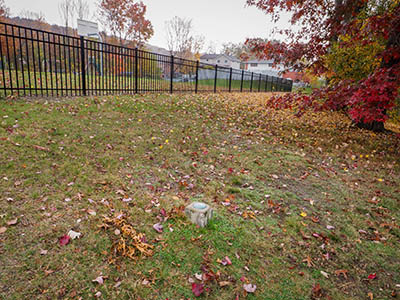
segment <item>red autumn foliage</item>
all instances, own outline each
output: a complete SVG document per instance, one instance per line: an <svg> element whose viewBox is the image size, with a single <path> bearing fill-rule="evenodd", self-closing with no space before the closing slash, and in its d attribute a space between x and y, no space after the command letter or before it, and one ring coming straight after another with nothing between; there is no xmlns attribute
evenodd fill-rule
<svg viewBox="0 0 400 300"><path fill-rule="evenodd" d="M299 109L299 116L303 110L310 108L317 110L324 109L346 109L354 122L369 124L386 121L387 117L386 112L395 106L395 100L398 95L400 77L400 3L393 0L380 4L367 0L322 0L318 1L308 0L247 0L248 5L255 6L266 13L271 15L274 21L278 20L282 12L291 13L291 23L297 26L297 30L279 30L279 33L286 34L286 42L266 41L259 39L251 39L246 42L259 57L274 60L276 64L281 64L294 70L312 69L316 75L324 74L327 70L324 64L324 55L328 53L332 45L340 35L348 35L352 37L352 41L358 41L366 45L379 40L384 41L385 47L378 55L382 62L380 66L366 78L358 82L342 81L336 85L313 92L310 96L292 94L272 98L270 104L274 107L280 107L287 108L296 105Z"/></svg>
<svg viewBox="0 0 400 300"><path fill-rule="evenodd" d="M137 2L128 0L101 0L99 4L99 12L102 22L110 31L112 35L118 37L120 44L123 46L130 42L131 46L140 47L149 39L150 39L154 32L152 24L145 16L148 7L141 1Z"/></svg>

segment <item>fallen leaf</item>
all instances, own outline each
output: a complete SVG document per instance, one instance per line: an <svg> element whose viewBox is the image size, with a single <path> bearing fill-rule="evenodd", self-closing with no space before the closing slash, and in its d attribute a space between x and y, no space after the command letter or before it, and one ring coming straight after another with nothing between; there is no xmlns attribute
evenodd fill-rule
<svg viewBox="0 0 400 300"><path fill-rule="evenodd" d="M371 273L373 274L369 274L368 279L371 279L372 280L376 278L376 273Z"/></svg>
<svg viewBox="0 0 400 300"><path fill-rule="evenodd" d="M36 145L33 145L34 148L38 150L46 151L50 151L50 149L49 148Z"/></svg>
<svg viewBox="0 0 400 300"><path fill-rule="evenodd" d="M95 293L95 297L99 298L100 296L101 298L102 293L99 291Z"/></svg>
<svg viewBox="0 0 400 300"><path fill-rule="evenodd" d="M14 218L16 219L13 219L7 222L7 225L11 226L17 224L18 222L18 218Z"/></svg>
<svg viewBox="0 0 400 300"><path fill-rule="evenodd" d="M312 289L312 297L316 298L320 298L322 295L322 290L319 283L318 283L314 285Z"/></svg>
<svg viewBox="0 0 400 300"><path fill-rule="evenodd" d="M325 278L329 278L329 274L327 272L321 271L320 272Z"/></svg>
<svg viewBox="0 0 400 300"><path fill-rule="evenodd" d="M158 233L162 233L163 231L163 225L159 223L157 223L153 225L153 227Z"/></svg>
<svg viewBox="0 0 400 300"><path fill-rule="evenodd" d="M166 211L163 207L160 211L160 214L164 217L168 216L167 215Z"/></svg>
<svg viewBox="0 0 400 300"><path fill-rule="evenodd" d="M374 298L374 297L372 292L368 292L368 296L370 299L371 300L375 299Z"/></svg>
<svg viewBox="0 0 400 300"><path fill-rule="evenodd" d="M244 284L243 287L244 290L249 293L254 293L257 287L255 286L257 285L249 284Z"/></svg>
<svg viewBox="0 0 400 300"><path fill-rule="evenodd" d="M46 255L48 252L48 250L46 250L42 249L40 252L41 255Z"/></svg>
<svg viewBox="0 0 400 300"><path fill-rule="evenodd" d="M80 238L81 234L80 232L76 232L72 230L71 229L68 233L68 236L73 240L77 238Z"/></svg>
<svg viewBox="0 0 400 300"><path fill-rule="evenodd" d="M5 227L0 227L0 234L2 234L6 232L7 228Z"/></svg>
<svg viewBox="0 0 400 300"><path fill-rule="evenodd" d="M198 297L204 292L204 285L202 284L192 283L192 291L195 296Z"/></svg>
<svg viewBox="0 0 400 300"><path fill-rule="evenodd" d="M194 275L196 278L197 279L200 281L202 281L202 274L201 273L197 273Z"/></svg>
<svg viewBox="0 0 400 300"><path fill-rule="evenodd" d="M347 275L348 271L343 269L339 270L336 270L335 273L337 276L343 275L344 278L347 279Z"/></svg>
<svg viewBox="0 0 400 300"><path fill-rule="evenodd" d="M67 245L70 241L70 237L67 235L65 235L59 238L59 243L62 247L63 246Z"/></svg>
<svg viewBox="0 0 400 300"><path fill-rule="evenodd" d="M305 217L307 217L307 213L303 212L302 213L301 211L300 216Z"/></svg>
<svg viewBox="0 0 400 300"><path fill-rule="evenodd" d="M221 260L218 260L218 262L225 266L227 265L231 265L232 263L228 256L224 256L226 257Z"/></svg>
<svg viewBox="0 0 400 300"><path fill-rule="evenodd" d="M94 210L90 209L87 210L87 211L90 215L95 216L96 216L96 212Z"/></svg>
<svg viewBox="0 0 400 300"><path fill-rule="evenodd" d="M104 281L103 276L100 276L95 279L91 281L93 282L96 282L101 285L105 282Z"/></svg>
<svg viewBox="0 0 400 300"><path fill-rule="evenodd" d="M228 285L232 283L229 281L220 281L219 284L220 287L223 287Z"/></svg>

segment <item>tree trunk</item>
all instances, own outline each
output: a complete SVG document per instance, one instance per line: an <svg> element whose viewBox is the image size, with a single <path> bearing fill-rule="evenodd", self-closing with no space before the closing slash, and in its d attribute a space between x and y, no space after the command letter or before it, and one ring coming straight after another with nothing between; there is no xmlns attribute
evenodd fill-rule
<svg viewBox="0 0 400 300"><path fill-rule="evenodd" d="M359 128L370 130L376 132L381 132L385 131L384 122L382 122L374 121L370 123L365 123L361 122L354 124Z"/></svg>

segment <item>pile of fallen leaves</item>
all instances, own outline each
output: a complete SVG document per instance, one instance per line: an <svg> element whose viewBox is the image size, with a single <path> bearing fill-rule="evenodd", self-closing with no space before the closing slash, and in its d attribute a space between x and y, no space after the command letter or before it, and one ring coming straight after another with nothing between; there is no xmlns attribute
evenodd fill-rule
<svg viewBox="0 0 400 300"><path fill-rule="evenodd" d="M119 237L113 242L112 251L112 256L109 261L111 263L115 262L115 258L122 257L128 257L132 259L135 259L141 255L148 256L152 256L154 245L148 244L145 235L136 231L131 224L129 224L125 216L121 214L115 217L105 217L103 221L104 223L99 227L106 229L114 229L114 236Z"/></svg>

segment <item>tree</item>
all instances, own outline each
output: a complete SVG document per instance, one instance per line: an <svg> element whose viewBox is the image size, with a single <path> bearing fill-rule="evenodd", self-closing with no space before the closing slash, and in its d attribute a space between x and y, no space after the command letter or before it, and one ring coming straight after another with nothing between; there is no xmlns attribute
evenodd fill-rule
<svg viewBox="0 0 400 300"><path fill-rule="evenodd" d="M33 20L39 23L47 23L45 17L44 13L40 11L41 12L35 12L27 10L23 10L19 15L22 19L23 18L30 20Z"/></svg>
<svg viewBox="0 0 400 300"><path fill-rule="evenodd" d="M193 30L192 20L181 18L176 16L165 23L166 30L167 36L167 42L168 48L171 54L187 59L192 59L200 52L204 45L204 37L200 35L194 35Z"/></svg>
<svg viewBox="0 0 400 300"><path fill-rule="evenodd" d="M310 96L288 96L273 99L286 104L301 101L301 108L312 107L316 108L343 109L347 111L355 123L362 127L374 130L383 130L383 122L387 120L387 111L394 108L399 86L400 70L400 0L323 0L319 1L303 0L247 0L247 4L256 7L273 16L273 20L277 21L282 12L292 13L291 23L297 25L298 30L280 30L287 35L287 41L280 43L265 42L258 40L248 40L248 44L256 54L262 57L275 59L275 63L281 63L288 67L300 70L311 68L315 74L325 74L336 71L331 69L332 65L326 63L326 57L338 50L346 48L347 54L356 45L367 48L376 45L383 45L376 53L381 62L366 72L362 78L343 78L323 90L316 91ZM317 100L325 99L323 105L318 105ZM350 38L347 42L346 37Z"/></svg>
<svg viewBox="0 0 400 300"><path fill-rule="evenodd" d="M74 16L75 14L75 5L73 0L63 0L59 3L58 7L60 16L65 27L65 34L68 35L69 26L72 25Z"/></svg>
<svg viewBox="0 0 400 300"><path fill-rule="evenodd" d="M9 9L6 5L4 1L5 0L0 0L0 20L2 21L9 16Z"/></svg>
<svg viewBox="0 0 400 300"><path fill-rule="evenodd" d="M100 20L104 26L110 30L111 34L118 37L121 46L125 46L129 43L135 47L142 47L147 40L149 40L154 33L152 23L145 18L147 7L141 2L135 2L132 0L101 0L99 4L99 14Z"/></svg>
<svg viewBox="0 0 400 300"><path fill-rule="evenodd" d="M246 55L250 55L250 48L244 43L223 43L222 46L222 53L227 55L235 57L239 59L243 56Z"/></svg>
<svg viewBox="0 0 400 300"><path fill-rule="evenodd" d="M90 9L89 11L89 6L87 2L83 0L75 0L74 5L75 11L79 19L86 19L89 17Z"/></svg>

